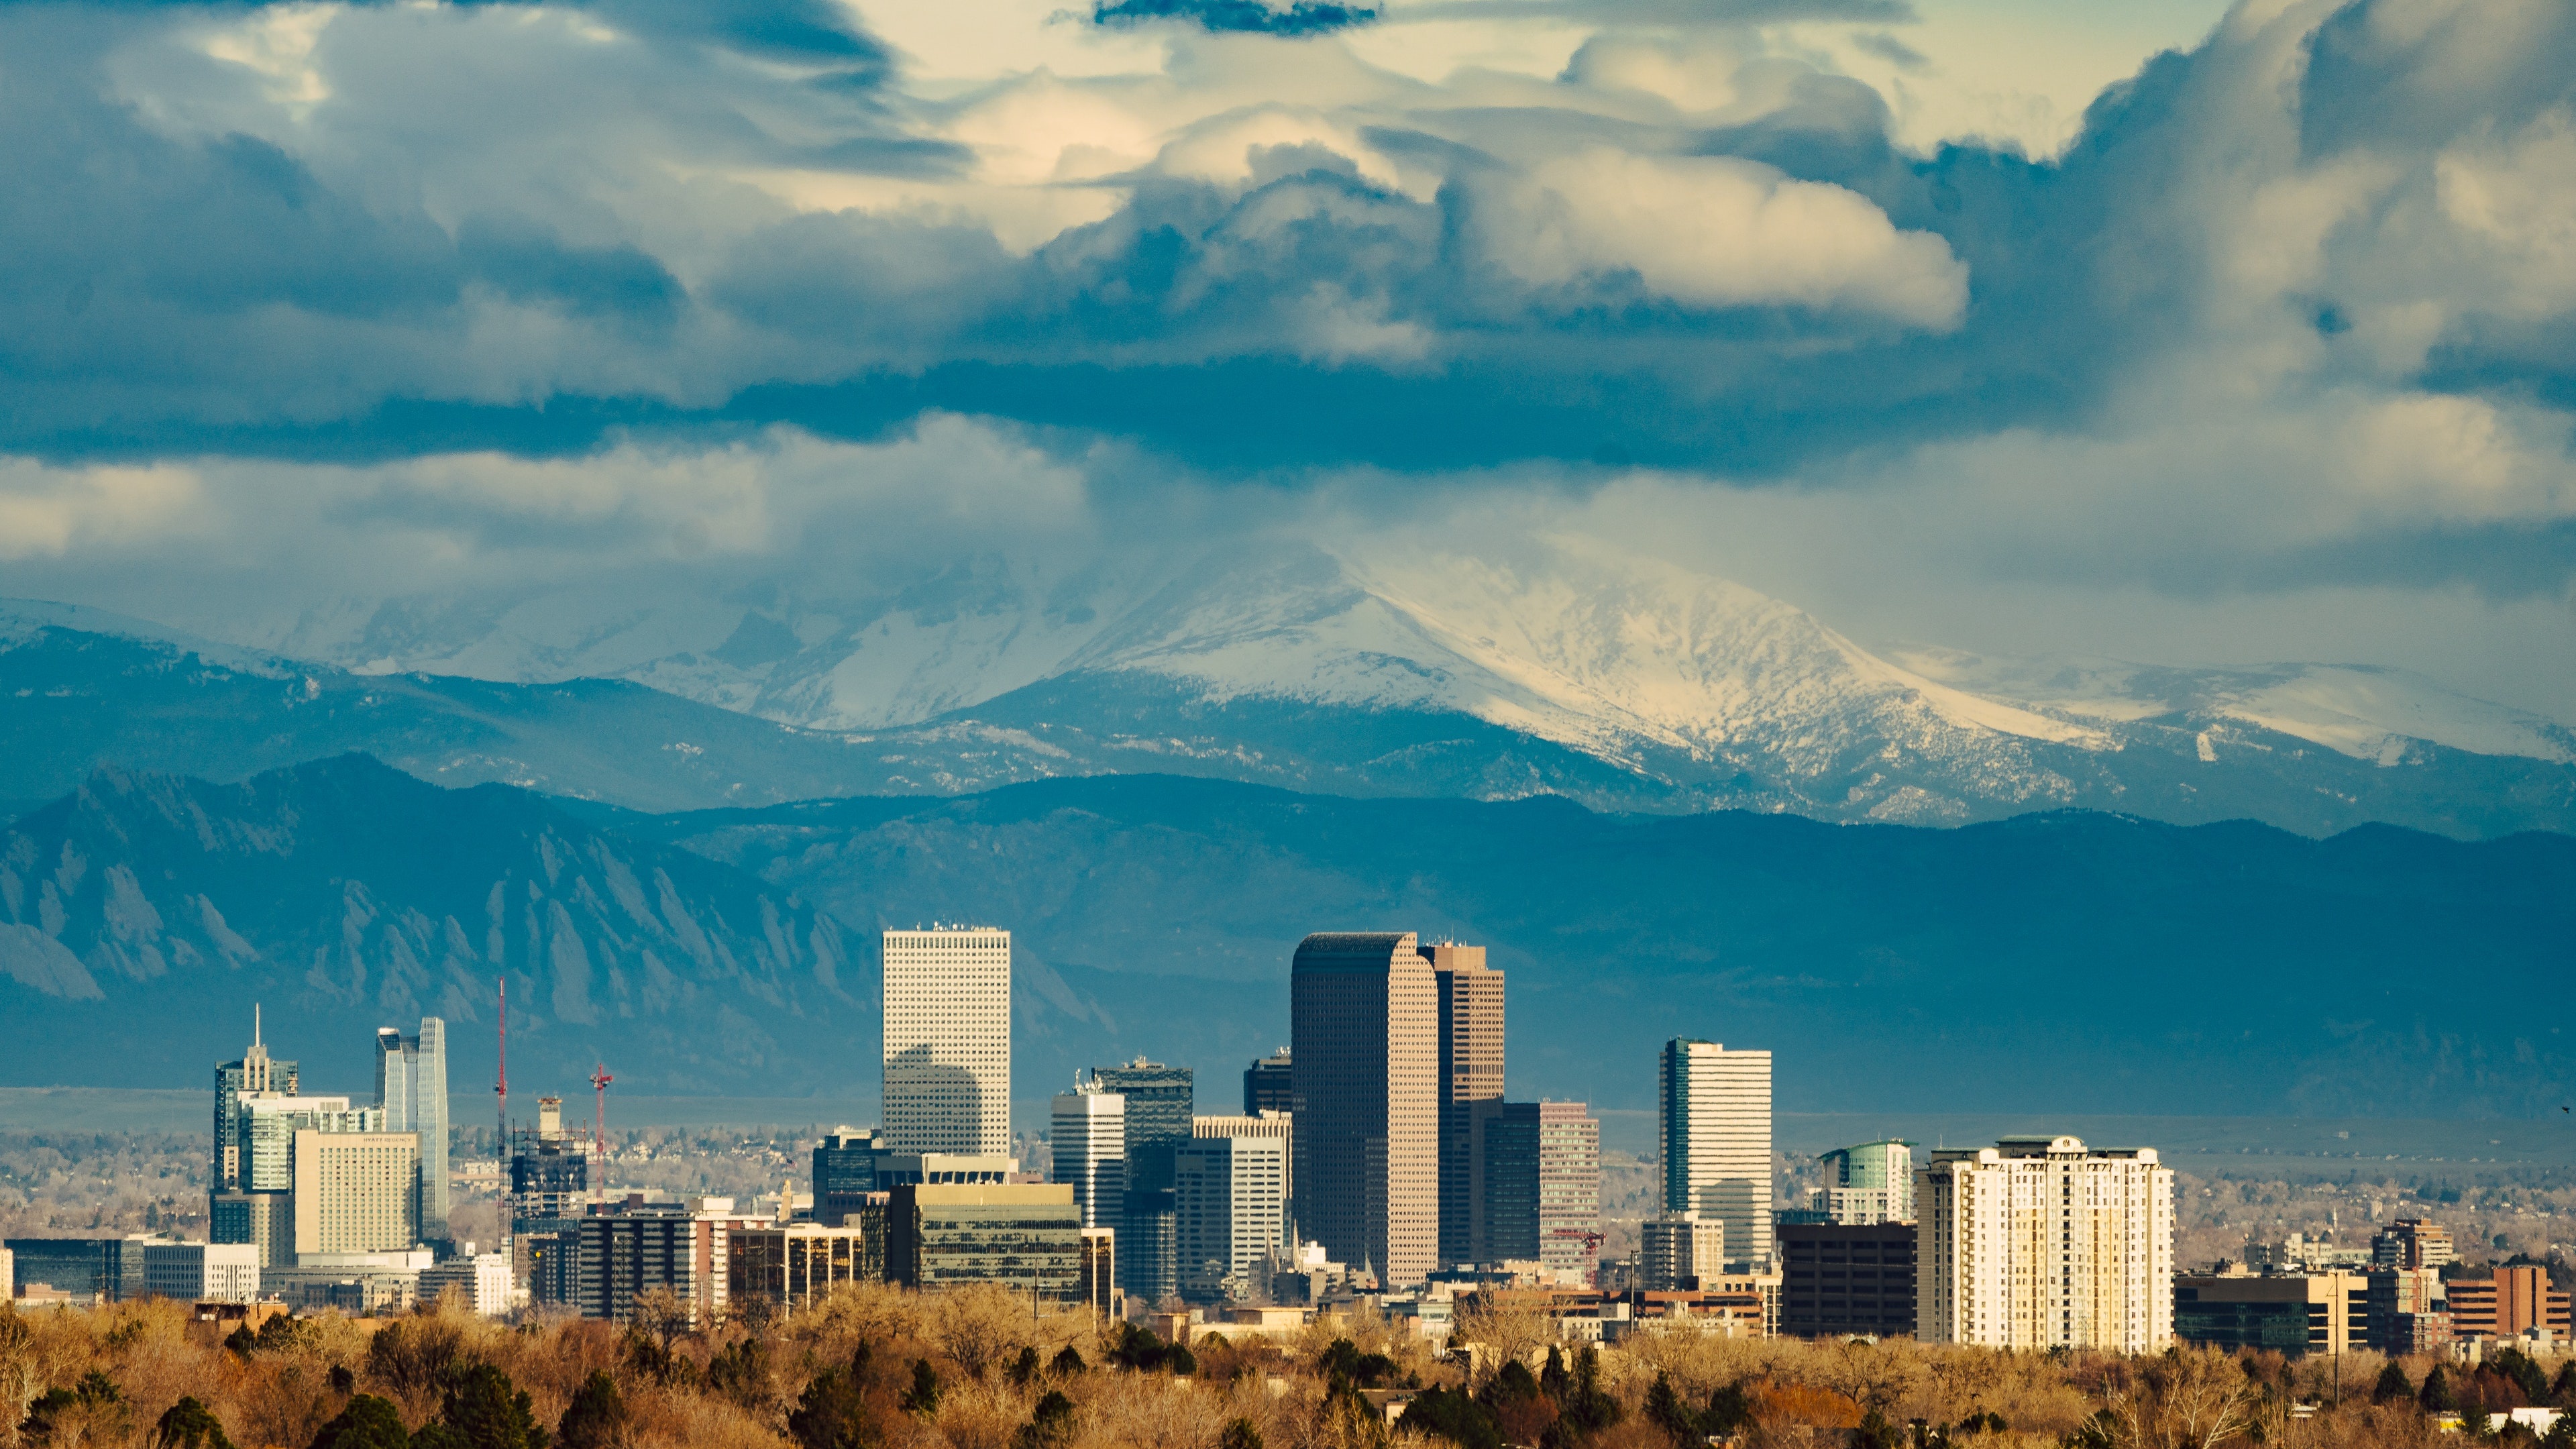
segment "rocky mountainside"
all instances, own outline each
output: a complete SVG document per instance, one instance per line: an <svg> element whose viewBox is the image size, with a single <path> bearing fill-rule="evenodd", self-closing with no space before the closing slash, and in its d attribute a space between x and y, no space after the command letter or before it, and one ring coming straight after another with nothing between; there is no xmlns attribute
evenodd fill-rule
<svg viewBox="0 0 2576 1449"><path fill-rule="evenodd" d="M489 1081L499 979L509 979L513 1078L530 1090L575 1088L601 1058L630 1086L645 1091L801 1092L874 1082L874 1052L853 1060L850 1039L875 1030L875 950L799 897L682 850L607 834L529 793L500 786L441 790L361 755L263 773L237 785L111 770L94 773L73 793L21 816L0 836L0 1010L11 1024L10 1083L193 1087L248 1040L251 1004L264 1003L272 1046L304 1061L308 1083L343 1088L369 1080L372 1031L439 1014L475 1070L451 1076L460 1093Z"/></svg>

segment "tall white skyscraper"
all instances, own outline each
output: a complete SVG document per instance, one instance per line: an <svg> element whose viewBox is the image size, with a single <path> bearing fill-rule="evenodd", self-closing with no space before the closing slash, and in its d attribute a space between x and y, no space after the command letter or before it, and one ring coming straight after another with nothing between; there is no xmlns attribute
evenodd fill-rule
<svg viewBox="0 0 2576 1449"><path fill-rule="evenodd" d="M1662 1207L1667 1214L1693 1213L1722 1224L1724 1249L1730 1263L1765 1272L1773 1258L1772 1061L1770 1051L1727 1050L1715 1042L1676 1038L1668 1042L1661 1057L1659 1135L1663 1180Z"/></svg>
<svg viewBox="0 0 2576 1449"><path fill-rule="evenodd" d="M1282 1246L1289 1171L1290 1125L1284 1115L1258 1117L1200 1117L1193 1124L1193 1137L1176 1149L1174 1191L1179 1288L1184 1296L1203 1303L1227 1297L1226 1279L1258 1279L1274 1252Z"/></svg>
<svg viewBox="0 0 2576 1449"><path fill-rule="evenodd" d="M1011 974L1009 932L991 928L935 926L931 929L883 932L883 1125L888 1149L897 1153L948 1153L1007 1158L1010 1146Z"/></svg>
<svg viewBox="0 0 2576 1449"><path fill-rule="evenodd" d="M395 1028L381 1028L376 1035L376 1105L384 1110L385 1130L420 1134L420 1213L424 1238L443 1240L449 1236L448 1102L443 1019L423 1017L417 1036L405 1037Z"/></svg>
<svg viewBox="0 0 2576 1449"><path fill-rule="evenodd" d="M1084 1228L1120 1229L1123 1225L1126 1140L1124 1096L1101 1090L1096 1082L1083 1079L1071 1091L1055 1095L1051 1104L1052 1181L1072 1185Z"/></svg>
<svg viewBox="0 0 2576 1449"><path fill-rule="evenodd" d="M2159 1352L2170 1343L2173 1324L2173 1175L2153 1149L2091 1150L2077 1137L2010 1139L1985 1149L1934 1152L1916 1175L1917 1335L1924 1342L2035 1349L2064 1346L2132 1353Z"/></svg>

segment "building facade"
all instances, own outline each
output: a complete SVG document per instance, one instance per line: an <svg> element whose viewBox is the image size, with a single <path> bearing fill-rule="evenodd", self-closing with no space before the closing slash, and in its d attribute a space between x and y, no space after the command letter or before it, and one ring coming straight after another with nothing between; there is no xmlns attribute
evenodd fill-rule
<svg viewBox="0 0 2576 1449"><path fill-rule="evenodd" d="M1091 1079L1100 1089L1122 1097L1126 1156L1119 1259L1123 1288L1150 1303L1158 1304L1180 1292L1175 1189L1176 1152L1191 1139L1194 1116L1194 1070L1188 1066L1164 1064L1139 1057L1122 1065L1094 1068Z"/></svg>
<svg viewBox="0 0 2576 1449"><path fill-rule="evenodd" d="M2427 1220L2414 1218L2401 1218L2395 1220L2373 1237L2371 1246L2372 1266L2379 1269L2412 1270L2437 1270L2458 1260L2455 1243L2447 1230Z"/></svg>
<svg viewBox="0 0 2576 1449"><path fill-rule="evenodd" d="M1664 1047L1660 1063L1658 1137L1665 1214L1692 1213L1724 1223L1730 1261L1750 1272L1768 1269L1772 1256L1772 1060L1769 1051L1729 1050L1714 1042L1675 1038Z"/></svg>
<svg viewBox="0 0 2576 1449"><path fill-rule="evenodd" d="M2570 1330L2570 1294L2553 1290L2547 1268L2526 1265L2495 1268L2489 1278L2453 1278L2445 1285L2454 1338L2511 1339L2535 1328L2546 1329L2557 1343L2566 1343Z"/></svg>
<svg viewBox="0 0 2576 1449"><path fill-rule="evenodd" d="M1466 1223L1461 1256L1442 1255L1452 1265L1540 1261L1542 1244L1540 1221L1540 1104L1490 1098L1459 1104L1466 1131L1466 1167L1456 1184L1462 1199L1452 1212L1449 1180L1443 1175L1443 1218L1459 1217Z"/></svg>
<svg viewBox="0 0 2576 1449"><path fill-rule="evenodd" d="M216 1067L213 1111L210 1191L218 1192L244 1189L236 1123L239 1099L248 1095L296 1095L299 1090L299 1068L295 1061L273 1059L263 1044L259 1007L254 1007L254 1039L241 1059Z"/></svg>
<svg viewBox="0 0 2576 1449"><path fill-rule="evenodd" d="M656 1288L670 1288L685 1306L692 1327L711 1326L729 1304L732 1235L739 1230L771 1227L767 1217L738 1211L730 1197L704 1197L654 1203L635 1195L622 1202L603 1205L578 1222L579 1259L574 1301L583 1317L629 1323L637 1297Z"/></svg>
<svg viewBox="0 0 2576 1449"><path fill-rule="evenodd" d="M1539 1258L1547 1268L1589 1285L1597 1267L1601 1235L1600 1184L1600 1127L1581 1102L1543 1101L1539 1105Z"/></svg>
<svg viewBox="0 0 2576 1449"><path fill-rule="evenodd" d="M1247 1116L1257 1116L1266 1110L1292 1114L1295 1110L1293 1058L1290 1048L1281 1047L1270 1056L1250 1063L1244 1074L1243 1114Z"/></svg>
<svg viewBox="0 0 2576 1449"><path fill-rule="evenodd" d="M2450 1342L2452 1333L2444 1282L2435 1268L2374 1268L2367 1276L2366 1336L2370 1347L2385 1354L2398 1355L2432 1350Z"/></svg>
<svg viewBox="0 0 2576 1449"><path fill-rule="evenodd" d="M837 1285L886 1281L883 1205L891 1194L877 1194L873 1212L863 1207L844 1216L857 1221L831 1226L810 1223L772 1224L731 1229L727 1262L729 1304L739 1307L754 1298L764 1298L793 1313L819 1304Z"/></svg>
<svg viewBox="0 0 2576 1449"><path fill-rule="evenodd" d="M253 1246L263 1267L274 1268L292 1266L295 1261L294 1226L294 1197L290 1191L270 1192L230 1191L211 1195L209 1239L216 1244Z"/></svg>
<svg viewBox="0 0 2576 1449"><path fill-rule="evenodd" d="M887 1208L887 1280L923 1292L982 1282L1043 1298L1067 1303L1081 1299L1082 1224L1068 1184L1008 1184L959 1186L909 1185L892 1188Z"/></svg>
<svg viewBox="0 0 2576 1449"><path fill-rule="evenodd" d="M146 1294L145 1254L149 1244L161 1240L145 1233L103 1238L16 1238L0 1243L12 1256L15 1282L20 1288L40 1283L70 1295L75 1301L119 1302L139 1298Z"/></svg>
<svg viewBox="0 0 2576 1449"><path fill-rule="evenodd" d="M2177 1276L2174 1288L2174 1333L2183 1342L2232 1350L2243 1348L2276 1351L2290 1357L2343 1354L2368 1348L2367 1278L2355 1273L2257 1274L2239 1273Z"/></svg>
<svg viewBox="0 0 2576 1449"><path fill-rule="evenodd" d="M419 1272L417 1289L419 1301L436 1304L449 1292L457 1293L467 1310L483 1318L501 1318L509 1313L515 1284L510 1254L494 1252L468 1255L461 1254L435 1263Z"/></svg>
<svg viewBox="0 0 2576 1449"><path fill-rule="evenodd" d="M1915 1225L1901 1222L1864 1225L1827 1224L1781 1225L1774 1230L1781 1262L1780 1331L1791 1336L1811 1338L1873 1335L1881 1338L1914 1335L1917 1282Z"/></svg>
<svg viewBox="0 0 2576 1449"><path fill-rule="evenodd" d="M143 1247L145 1291L152 1295L182 1301L254 1302L260 1297L261 1260L256 1245L191 1242L150 1242Z"/></svg>
<svg viewBox="0 0 2576 1449"><path fill-rule="evenodd" d="M1918 1250L1917 1334L1924 1341L2022 1349L2096 1348L2129 1353L2160 1352L2173 1336L2172 1175L2152 1149L2090 1149L2078 1138L2004 1140L1993 1148L1934 1152L1916 1179Z"/></svg>
<svg viewBox="0 0 2576 1449"><path fill-rule="evenodd" d="M310 1254L362 1253L407 1250L421 1243L419 1141L416 1133L307 1131L293 1133L293 1209L295 1250L299 1260Z"/></svg>
<svg viewBox="0 0 2576 1449"><path fill-rule="evenodd" d="M416 1035L406 1037L394 1028L381 1028L376 1035L376 1106L383 1112L383 1131L418 1133L420 1152L420 1213L425 1239L444 1240L449 1236L450 1197L448 1100L444 1023L439 1017L423 1017Z"/></svg>
<svg viewBox="0 0 2576 1449"><path fill-rule="evenodd" d="M1714 1291L1727 1259L1724 1222L1695 1213L1667 1213L1641 1222L1638 1270L1641 1287L1648 1291L1688 1291L1706 1287Z"/></svg>
<svg viewBox="0 0 2576 1449"><path fill-rule="evenodd" d="M811 1154L812 1215L815 1222L826 1227L841 1226L846 1215L863 1210L878 1191L878 1162L882 1150L876 1132L844 1125L822 1138Z"/></svg>
<svg viewBox="0 0 2576 1449"><path fill-rule="evenodd" d="M1011 965L1009 932L984 926L883 932L883 1138L888 1150L1007 1156L1010 1147Z"/></svg>
<svg viewBox="0 0 2576 1449"><path fill-rule="evenodd" d="M1914 1222L1912 1144L1894 1139L1839 1149L1823 1154L1819 1162L1827 1176L1826 1186L1817 1193L1816 1206L1827 1222L1844 1225L1864 1225Z"/></svg>
<svg viewBox="0 0 2576 1449"><path fill-rule="evenodd" d="M1115 1317L1120 1313L1121 1303L1117 1287L1115 1232L1107 1228L1083 1228L1079 1238L1079 1262L1077 1278L1077 1301L1101 1318Z"/></svg>
<svg viewBox="0 0 2576 1449"><path fill-rule="evenodd" d="M1203 1304L1250 1296L1254 1285L1266 1282L1268 1260L1283 1247L1290 1141L1285 1133L1259 1130L1269 1125L1285 1126L1285 1119L1199 1118L1198 1135L1177 1150L1174 1194L1179 1290L1183 1297ZM1224 1130L1231 1123L1248 1128L1239 1135Z"/></svg>
<svg viewBox="0 0 2576 1449"><path fill-rule="evenodd" d="M1292 968L1293 1067L1301 1113L1295 1141L1301 1231L1323 1245L1327 1256L1397 1287L1422 1282L1437 1262L1439 1219L1437 989L1434 970L1411 933L1321 933L1299 943Z"/></svg>
<svg viewBox="0 0 2576 1449"><path fill-rule="evenodd" d="M1415 949L1433 968L1437 998L1437 1063L1440 1181L1438 1262L1443 1265L1498 1261L1484 1251L1476 1232L1482 1191L1473 1162L1477 1104L1502 1099L1505 1079L1505 973L1487 968L1485 947L1445 943L1421 944Z"/></svg>
<svg viewBox="0 0 2576 1449"><path fill-rule="evenodd" d="M1071 1186L1086 1228L1120 1228L1123 1224L1127 1146L1125 1127L1125 1098L1119 1093L1102 1090L1096 1080L1077 1083L1073 1091L1058 1094L1051 1100L1051 1180Z"/></svg>

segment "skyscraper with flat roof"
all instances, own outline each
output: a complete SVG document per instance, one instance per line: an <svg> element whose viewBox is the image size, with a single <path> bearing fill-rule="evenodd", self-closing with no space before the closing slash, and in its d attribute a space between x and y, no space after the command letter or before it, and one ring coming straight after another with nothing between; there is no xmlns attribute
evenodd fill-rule
<svg viewBox="0 0 2576 1449"><path fill-rule="evenodd" d="M443 1019L423 1017L416 1036L405 1036L393 1028L380 1028L376 1035L376 1105L384 1111L384 1131L415 1131L420 1137L420 1213L424 1237L442 1241L449 1236L448 1102Z"/></svg>
<svg viewBox="0 0 2576 1449"><path fill-rule="evenodd" d="M1104 1090L1095 1079L1078 1082L1073 1090L1055 1095L1051 1103L1052 1180L1072 1186L1084 1229L1123 1229L1126 1161L1125 1100L1121 1094Z"/></svg>
<svg viewBox="0 0 2576 1449"><path fill-rule="evenodd" d="M1772 1258L1772 1063L1769 1051L1729 1050L1714 1042L1674 1037L1661 1056L1658 1130L1662 1180L1662 1207L1667 1214L1694 1213L1723 1225L1727 1260L1753 1271L1765 1271Z"/></svg>
<svg viewBox="0 0 2576 1449"><path fill-rule="evenodd" d="M1292 1054L1288 1048L1282 1047L1270 1056L1250 1063L1244 1074L1243 1114L1247 1116L1256 1116L1265 1111L1293 1113L1295 1109Z"/></svg>
<svg viewBox="0 0 2576 1449"><path fill-rule="evenodd" d="M1194 1110L1194 1071L1188 1066L1170 1065L1138 1057L1122 1065L1093 1068L1092 1081L1103 1091L1121 1096L1126 1150L1122 1218L1116 1265L1124 1290L1156 1305L1179 1292L1177 1249L1176 1151L1191 1139Z"/></svg>
<svg viewBox="0 0 2576 1449"><path fill-rule="evenodd" d="M1301 1227L1323 1245L1330 1259L1375 1272L1388 1285L1422 1282L1436 1263L1439 1245L1439 1012L1436 973L1409 933L1315 933L1299 943L1292 968L1293 1063L1299 1112L1293 1142Z"/></svg>
<svg viewBox="0 0 2576 1449"><path fill-rule="evenodd" d="M1007 1156L1010 1150L1011 966L1009 932L992 928L936 926L928 930L883 932L883 1139L892 1152Z"/></svg>
<svg viewBox="0 0 2576 1449"><path fill-rule="evenodd" d="M1472 1166L1473 1104L1500 1100L1504 1092L1504 973L1487 968L1485 947L1444 942L1418 945L1416 952L1433 966L1438 1005L1439 1177L1440 1194L1438 1258L1442 1264L1490 1261L1477 1237L1476 1204L1483 1191Z"/></svg>
<svg viewBox="0 0 2576 1449"><path fill-rule="evenodd" d="M1582 1282L1590 1283L1597 1267L1600 1236L1600 1128L1582 1102L1544 1101L1539 1104L1539 1258L1549 1269L1578 1275Z"/></svg>

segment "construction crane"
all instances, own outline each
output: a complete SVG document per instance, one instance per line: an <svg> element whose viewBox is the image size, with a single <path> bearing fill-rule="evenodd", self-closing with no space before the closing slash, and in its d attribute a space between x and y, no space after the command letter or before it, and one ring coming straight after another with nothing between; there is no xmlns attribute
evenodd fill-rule
<svg viewBox="0 0 2576 1449"><path fill-rule="evenodd" d="M500 1168L498 1235L503 1256L511 1261L514 1195L511 1179L507 1119L506 1030L506 975L498 980L498 1073L495 1092L498 1099L496 1153Z"/></svg>
<svg viewBox="0 0 2576 1449"><path fill-rule="evenodd" d="M592 1197L594 1205L604 1203L605 1164L604 1105L606 1087L614 1080L605 1070L604 1064L595 1064L595 1071L590 1079L596 1095L594 1137L595 1163L592 1185Z"/></svg>

